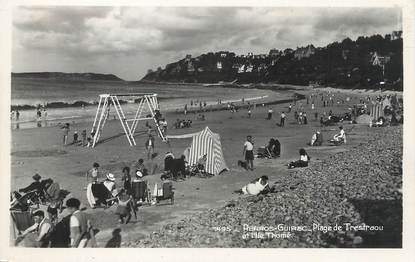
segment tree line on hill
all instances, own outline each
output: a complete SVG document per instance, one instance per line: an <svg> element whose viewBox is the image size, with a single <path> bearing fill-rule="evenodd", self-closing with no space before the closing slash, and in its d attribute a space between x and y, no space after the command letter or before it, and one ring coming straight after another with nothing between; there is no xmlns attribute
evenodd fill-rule
<svg viewBox="0 0 415 262"><path fill-rule="evenodd" d="M348 38L340 42L335 42L321 48L316 48L311 45L304 48L279 50L272 49L268 55L255 55L251 54L237 56L231 52L223 51L214 53L210 52L194 58L188 55L183 59L167 65L163 70L160 66L156 71L149 70L143 81L199 83L214 83L222 81L232 81L236 79L238 84L251 83L268 83L306 85L317 85L347 88L383 89L402 90L403 86L403 42L401 37L394 37L389 34L384 36L376 35L368 37L361 36L354 41Z"/></svg>
<svg viewBox="0 0 415 262"><path fill-rule="evenodd" d="M12 73L12 77L15 78L38 78L45 79L68 80L88 80L95 81L93 80L112 81L124 81L124 80L112 74L87 73L74 73L52 72L26 72L24 73Z"/></svg>

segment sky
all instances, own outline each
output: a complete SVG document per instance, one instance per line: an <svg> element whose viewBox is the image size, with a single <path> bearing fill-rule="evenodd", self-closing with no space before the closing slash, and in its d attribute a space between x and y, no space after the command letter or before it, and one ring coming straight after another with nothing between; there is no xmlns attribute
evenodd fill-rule
<svg viewBox="0 0 415 262"><path fill-rule="evenodd" d="M383 35L402 28L400 20L400 10L396 8L363 8L277 7L120 7L67 6L21 6L13 8L12 19L12 72L88 72L114 74L126 80L139 80L146 74L148 69L154 69L179 60L190 54L194 57L207 52L232 51L239 55L251 52L258 54L268 53L271 48L283 49L300 47L310 44L321 47L335 41L340 41L347 37L355 40L358 36Z"/></svg>

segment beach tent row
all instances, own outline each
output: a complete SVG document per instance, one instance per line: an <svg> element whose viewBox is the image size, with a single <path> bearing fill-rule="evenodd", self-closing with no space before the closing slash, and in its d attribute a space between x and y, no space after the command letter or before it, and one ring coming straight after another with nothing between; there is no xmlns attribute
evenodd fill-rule
<svg viewBox="0 0 415 262"><path fill-rule="evenodd" d="M205 168L206 172L215 175L217 175L226 170L229 170L224 159L220 139L220 135L211 131L207 126L205 129L199 132L190 134L178 135L171 135L167 136L167 139L171 139L192 138L192 142L190 148L189 147L186 154L185 154L188 162L191 166L196 164L199 158L206 154L207 155L207 159Z"/></svg>

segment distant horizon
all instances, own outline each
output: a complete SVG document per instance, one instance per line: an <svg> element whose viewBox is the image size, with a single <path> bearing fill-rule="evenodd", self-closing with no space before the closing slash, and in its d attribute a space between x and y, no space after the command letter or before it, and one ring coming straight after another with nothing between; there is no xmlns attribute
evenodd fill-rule
<svg viewBox="0 0 415 262"><path fill-rule="evenodd" d="M402 29L400 8L310 8L291 8L203 7L194 8L182 7L137 7L131 8L123 7L18 7L13 10L13 37L12 72L18 73L39 72L93 72L99 74L112 74L126 81L139 81L144 77L149 69L155 69L185 58L186 54L190 54L194 57L210 52L230 51L240 56L249 52L256 54L267 54L272 49L283 50L287 48L294 49L312 44L316 47L324 47L331 43L349 38L355 41L359 36L384 35Z"/></svg>

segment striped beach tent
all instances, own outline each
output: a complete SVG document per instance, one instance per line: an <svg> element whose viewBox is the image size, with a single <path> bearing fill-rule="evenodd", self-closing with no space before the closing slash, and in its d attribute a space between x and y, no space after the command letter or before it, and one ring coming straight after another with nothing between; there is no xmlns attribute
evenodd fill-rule
<svg viewBox="0 0 415 262"><path fill-rule="evenodd" d="M200 157L206 154L207 155L206 168L205 166L206 172L215 175L219 175L222 171L229 170L224 159L220 139L220 135L211 131L207 126L205 129L199 132L190 134L180 135L171 135L166 137L169 139L192 138L192 142L189 150L188 151L188 160L189 165L195 165Z"/></svg>
<svg viewBox="0 0 415 262"><path fill-rule="evenodd" d="M383 105L380 103L376 103L371 106L370 115L372 119L372 120L377 121L379 118L384 116Z"/></svg>

